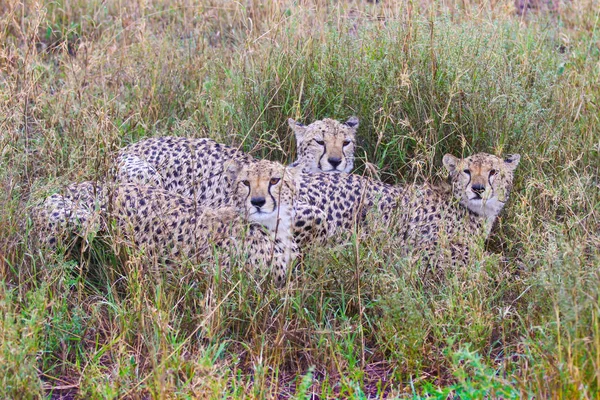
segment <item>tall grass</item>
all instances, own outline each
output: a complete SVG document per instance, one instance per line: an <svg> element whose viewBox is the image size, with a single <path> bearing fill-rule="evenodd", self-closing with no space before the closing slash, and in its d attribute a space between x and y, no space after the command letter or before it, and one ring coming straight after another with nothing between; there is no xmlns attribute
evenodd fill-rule
<svg viewBox="0 0 600 400"><path fill-rule="evenodd" d="M0 6L0 249L0 397L76 395L83 397L306 397L314 393L324 398L378 396L447 398L450 393L465 397L597 398L600 388L600 119L600 27L597 1L566 2L555 11L516 15L510 1L312 2L130 1L62 1L46 2L7 1ZM114 149L145 137L163 135L207 136L240 147L259 157L290 161L295 147L285 121L291 116L307 122L324 117L341 118L360 116L358 173L374 173L389 183L442 177L442 154L466 155L479 151L522 154L515 190L490 239L467 267L447 268L434 283L421 275L418 267L396 255L394 239L384 235L361 239L352 236L310 253L285 290L276 291L239 272L225 280L209 274L191 279L189 266L155 275L134 255L124 258L110 248L94 242L84 258L43 254L31 241L26 217L32 200L75 180L103 179Z"/></svg>

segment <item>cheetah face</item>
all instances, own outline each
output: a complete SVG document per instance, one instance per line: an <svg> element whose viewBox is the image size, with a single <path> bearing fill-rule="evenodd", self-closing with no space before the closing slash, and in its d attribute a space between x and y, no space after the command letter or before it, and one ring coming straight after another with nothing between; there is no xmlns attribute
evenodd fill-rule
<svg viewBox="0 0 600 400"><path fill-rule="evenodd" d="M232 179L234 187L234 197L237 204L246 215L248 220L261 224L271 230L275 230L279 219L283 217L287 217L288 213L293 207L292 201L295 194L299 171L295 169L286 167L279 163L266 160L263 160L243 166L238 166Z"/></svg>
<svg viewBox="0 0 600 400"><path fill-rule="evenodd" d="M355 144L355 137L359 122L358 117L351 117L344 123L330 119L318 120L307 126L301 124L290 118L287 122L296 135L298 163L308 172L343 172L350 173L353 167Z"/></svg>
<svg viewBox="0 0 600 400"><path fill-rule="evenodd" d="M463 159L459 159L447 153L443 158L443 163L450 173L450 179L452 184L454 196L458 198L461 204L478 215L494 219L499 213L508 199L513 182L513 173L520 160L520 155L516 154L510 155L503 159L486 153L479 153Z"/></svg>

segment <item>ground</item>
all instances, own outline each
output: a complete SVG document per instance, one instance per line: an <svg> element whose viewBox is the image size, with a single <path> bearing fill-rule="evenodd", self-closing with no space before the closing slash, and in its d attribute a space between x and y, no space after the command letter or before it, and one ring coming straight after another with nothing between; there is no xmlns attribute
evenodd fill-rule
<svg viewBox="0 0 600 400"><path fill-rule="evenodd" d="M271 2L66 0L25 4L12 0L0 4L0 397L78 396L82 398L243 398L306 397L313 392L321 398L379 397L482 398L595 398L600 386L599 272L600 224L600 30L597 0L566 1L518 14L513 1L335 1ZM151 274L139 258L94 241L89 251L46 257L32 243L27 217L33 198L56 192L69 182L101 179L109 172L111 155L120 147L143 138L164 135L207 137L241 148L256 157L288 162L295 158L294 135L286 120L308 122L329 117L342 121L357 115L355 171L395 184L445 179L442 157L447 152L459 157L480 152L521 155L510 199L490 235L466 266L447 267L433 278L419 274L421 267L399 254L395 241L383 231L365 238L357 234L306 254L285 291L278 291L241 274L223 282L216 274L197 278L193 264Z"/></svg>

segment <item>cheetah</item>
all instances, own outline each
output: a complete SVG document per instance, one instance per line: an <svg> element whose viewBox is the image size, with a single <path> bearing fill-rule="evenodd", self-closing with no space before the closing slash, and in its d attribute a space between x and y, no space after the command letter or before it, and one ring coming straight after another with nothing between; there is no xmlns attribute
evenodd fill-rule
<svg viewBox="0 0 600 400"><path fill-rule="evenodd" d="M294 171L278 163L263 161L245 165L231 161L224 166L232 184L230 204L219 207L200 206L192 199L155 186L126 183L103 188L87 183L73 185L68 188L65 195L54 194L32 212L35 227L49 236L60 234L57 228L77 224L70 232L78 234L83 230L78 227L99 227L94 209L105 216L100 229L108 229L110 220L116 221L117 237L125 238L126 243L142 251L146 256L167 261L211 261L211 247L230 248L240 251L247 251L248 263L256 267L270 264L276 285L281 286L285 281L288 267L299 254L290 229L294 214ZM229 258L221 258L221 264L227 267L230 263ZM55 238L47 242L53 245Z"/></svg>
<svg viewBox="0 0 600 400"><path fill-rule="evenodd" d="M493 224L508 199L513 182L513 174L520 160L519 154L509 155L503 159L486 153L479 153L461 160L449 154L444 156L443 163L450 174L449 178L452 189L428 184L390 185L364 177L350 174L327 174L323 173L303 174L299 182L297 215L294 221L294 233L298 244L302 247L308 243L334 237L360 226L363 235L368 235L382 228L400 242L399 248L401 253L422 254L425 261L433 263L439 246L445 239L449 242L453 263L468 261L470 244L475 240L488 238ZM326 219L319 235L314 235L314 225ZM312 209L302 211L302 204L312 204ZM311 234L304 234L303 229L309 230Z"/></svg>
<svg viewBox="0 0 600 400"><path fill-rule="evenodd" d="M450 188L445 188L428 184L410 185L402 188L398 203L396 229L391 231L399 238L403 252L424 255L424 260L432 263L449 258L439 252L442 242L448 243L451 257L450 263L467 262L473 244L480 240L486 240L489 236L493 225L508 199L513 185L514 172L520 161L520 155L514 154L502 158L486 153L478 153L462 159L447 153L443 158L443 164L448 171Z"/></svg>
<svg viewBox="0 0 600 400"><path fill-rule="evenodd" d="M349 173L353 170L355 146L355 138L359 123L358 117L352 116L345 122L341 123L337 120L329 119L318 120L306 126L290 118L288 122L296 137L297 159L291 166L300 166L306 172L329 172L333 173L342 172Z"/></svg>

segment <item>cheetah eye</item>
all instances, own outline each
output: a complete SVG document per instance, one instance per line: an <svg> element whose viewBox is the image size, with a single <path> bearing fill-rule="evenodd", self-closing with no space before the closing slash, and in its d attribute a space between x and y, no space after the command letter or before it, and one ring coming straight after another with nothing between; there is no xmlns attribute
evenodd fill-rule
<svg viewBox="0 0 600 400"><path fill-rule="evenodd" d="M492 169L491 171L490 169L489 175L490 177L496 175L497 173L498 172L494 169Z"/></svg>
<svg viewBox="0 0 600 400"><path fill-rule="evenodd" d="M315 140L319 145L324 146L325 144L326 143L322 140L316 139Z"/></svg>
<svg viewBox="0 0 600 400"><path fill-rule="evenodd" d="M248 187L250 186L250 182L247 180L242 180L241 183L246 186Z"/></svg>
<svg viewBox="0 0 600 400"><path fill-rule="evenodd" d="M466 169L462 171L464 172L464 173L468 175L470 175L470 170L468 169Z"/></svg>
<svg viewBox="0 0 600 400"><path fill-rule="evenodd" d="M349 140L344 140L343 142L343 146L346 146L350 144L352 142Z"/></svg>
<svg viewBox="0 0 600 400"><path fill-rule="evenodd" d="M275 185L282 179L280 178L271 178L270 181L270 185Z"/></svg>

